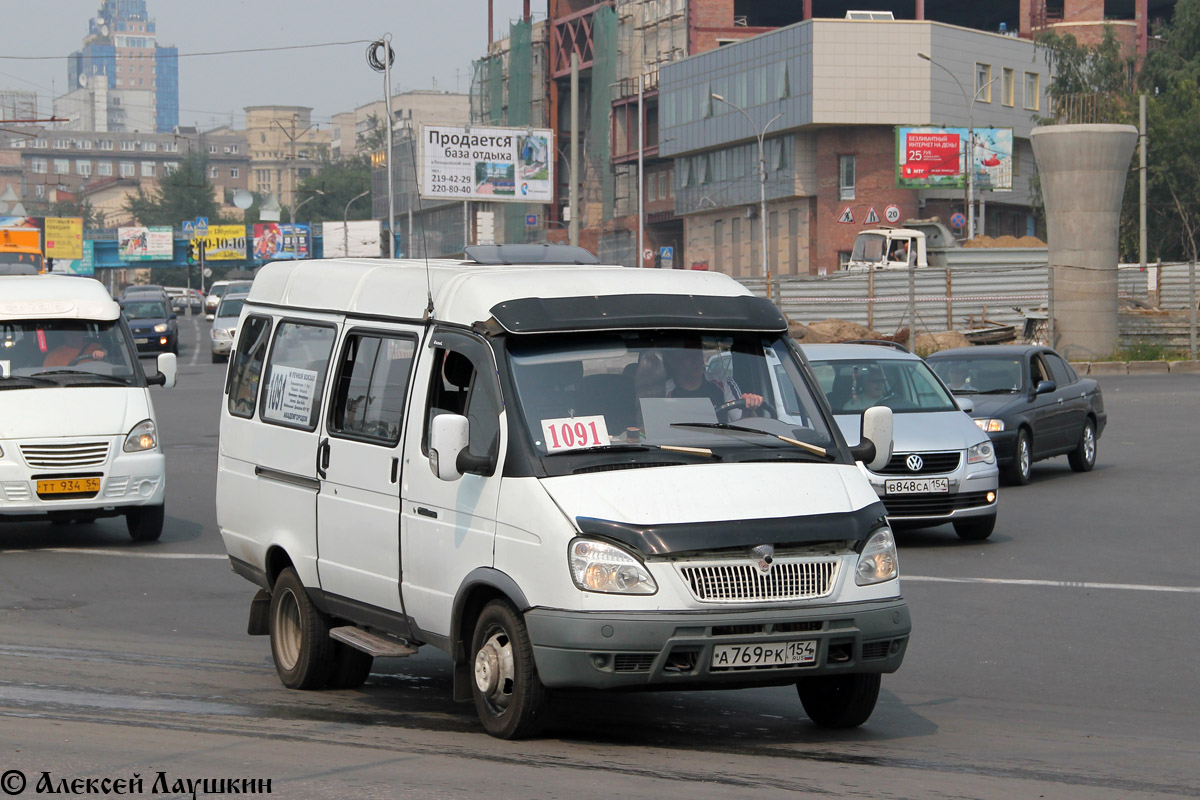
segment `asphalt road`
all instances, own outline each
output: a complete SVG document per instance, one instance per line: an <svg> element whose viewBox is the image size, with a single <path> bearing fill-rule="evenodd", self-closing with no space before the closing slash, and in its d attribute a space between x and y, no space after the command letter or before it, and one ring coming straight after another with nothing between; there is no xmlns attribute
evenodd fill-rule
<svg viewBox="0 0 1200 800"><path fill-rule="evenodd" d="M1200 405L1200 376L1113 377L1102 381L1110 417L1093 474L1076 475L1062 458L1036 464L1031 485L1002 489L998 530L986 543L962 543L949 527L899 534L904 591L913 611L914 635L902 671L887 677L875 715L862 729L833 734L810 725L792 689L560 696L548 734L535 741L502 742L483 734L471 706L451 702L447 659L429 648L406 660L378 660L367 686L354 691L296 692L283 689L273 670L267 639L244 634L252 586L231 573L216 529L213 499L222 366L210 365L205 322L183 317L179 386L153 392L168 457L168 520L161 542L135 546L118 518L87 525L12 524L0 528L0 773L19 770L31 797L44 771L54 780L141 778L147 796L161 771L168 781L231 778L270 779L272 795L289 798L528 798L583 797L727 798L789 796L885 798L1105 798L1200 797L1200 695L1194 665L1199 662L1200 561L1190 500L1200 483L1195 411ZM0 791L18 787L16 775L0 775Z"/></svg>

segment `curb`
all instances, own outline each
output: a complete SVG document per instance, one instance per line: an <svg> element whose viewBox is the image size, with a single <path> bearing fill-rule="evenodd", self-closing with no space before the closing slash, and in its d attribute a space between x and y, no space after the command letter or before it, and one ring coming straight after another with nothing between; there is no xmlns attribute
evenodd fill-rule
<svg viewBox="0 0 1200 800"><path fill-rule="evenodd" d="M1169 373L1192 374L1200 374L1200 361L1133 361L1129 362L1070 362L1072 366L1079 374L1095 376L1110 375L1141 374L1165 374Z"/></svg>

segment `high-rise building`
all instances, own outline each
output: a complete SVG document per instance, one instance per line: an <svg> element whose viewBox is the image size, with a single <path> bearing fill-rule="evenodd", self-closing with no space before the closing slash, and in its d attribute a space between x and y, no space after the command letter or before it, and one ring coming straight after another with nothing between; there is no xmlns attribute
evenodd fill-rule
<svg viewBox="0 0 1200 800"><path fill-rule="evenodd" d="M155 20L148 17L146 0L103 0L96 16L89 21L89 31L80 50L68 58L68 81L71 91L55 100L55 114L71 120L60 127L71 130L142 132L171 132L179 121L178 49L158 44Z"/></svg>

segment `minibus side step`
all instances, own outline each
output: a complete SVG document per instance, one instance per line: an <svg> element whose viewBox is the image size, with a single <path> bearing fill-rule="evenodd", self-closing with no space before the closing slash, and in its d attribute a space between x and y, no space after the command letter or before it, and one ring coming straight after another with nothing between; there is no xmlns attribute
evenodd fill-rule
<svg viewBox="0 0 1200 800"><path fill-rule="evenodd" d="M342 626L330 629L330 637L347 645L375 657L405 657L415 654L417 649L399 640L374 634L353 626Z"/></svg>

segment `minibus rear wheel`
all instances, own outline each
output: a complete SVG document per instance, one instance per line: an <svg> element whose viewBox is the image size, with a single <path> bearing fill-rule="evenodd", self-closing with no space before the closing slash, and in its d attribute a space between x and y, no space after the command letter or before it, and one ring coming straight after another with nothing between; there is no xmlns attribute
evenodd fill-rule
<svg viewBox="0 0 1200 800"><path fill-rule="evenodd" d="M277 672L285 687L295 689L317 689L327 685L333 666L333 641L329 636L330 627L328 617L313 605L294 567L287 567L279 574L271 593L269 620L270 643Z"/></svg>
<svg viewBox="0 0 1200 800"><path fill-rule="evenodd" d="M547 702L546 691L539 678L533 658L532 647L523 618L508 600L497 599L488 603L481 612L473 631L471 653L472 693L477 712L486 731L496 737L506 739L525 738L534 735L540 730Z"/></svg>
<svg viewBox="0 0 1200 800"><path fill-rule="evenodd" d="M817 725L824 728L844 729L860 726L869 718L876 705L881 684L881 675L877 673L821 676L801 679L797 683L797 690L803 706L810 719Z"/></svg>
<svg viewBox="0 0 1200 800"><path fill-rule="evenodd" d="M149 506L138 506L125 511L127 529L132 539L141 542L158 540L162 532L165 515L165 508L163 504Z"/></svg>

